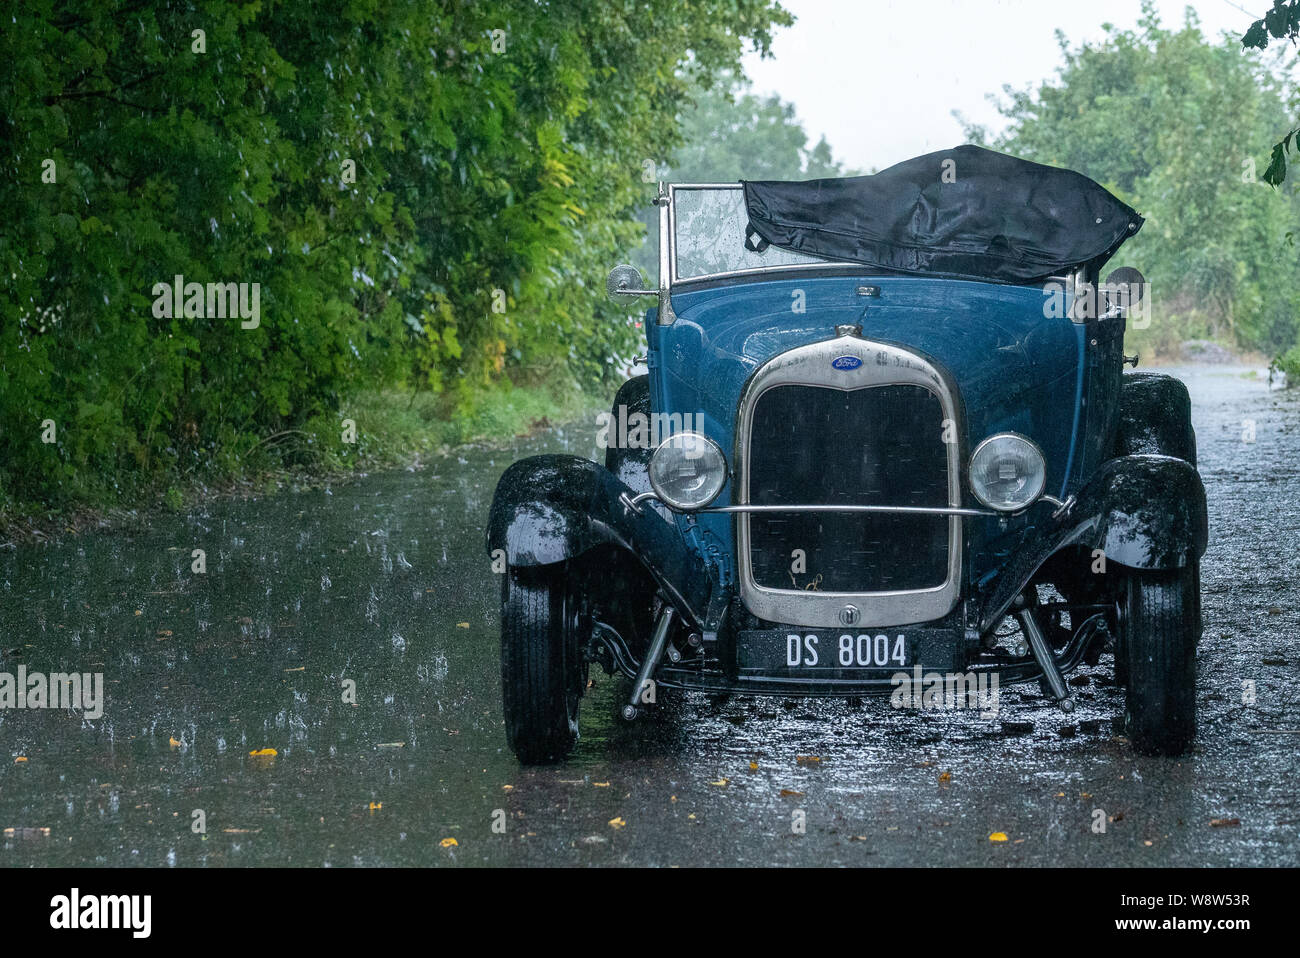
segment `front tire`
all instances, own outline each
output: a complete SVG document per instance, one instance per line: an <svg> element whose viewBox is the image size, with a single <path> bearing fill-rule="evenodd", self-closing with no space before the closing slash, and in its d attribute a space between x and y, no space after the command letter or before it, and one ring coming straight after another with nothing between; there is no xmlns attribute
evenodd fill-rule
<svg viewBox="0 0 1300 958"><path fill-rule="evenodd" d="M1142 754L1175 756L1183 754L1191 746L1196 731L1195 680L1195 650L1201 631L1199 565L1195 561L1183 568L1171 570L1131 570L1127 575L1122 639L1117 654L1117 666L1122 666L1126 687L1125 727L1134 748Z"/></svg>
<svg viewBox="0 0 1300 958"><path fill-rule="evenodd" d="M501 667L504 713L508 745L523 764L543 764L561 761L572 751L578 737L579 700L583 690L583 665L578 642L579 622L576 599L568 581L566 564L551 566L509 568L503 581Z"/></svg>

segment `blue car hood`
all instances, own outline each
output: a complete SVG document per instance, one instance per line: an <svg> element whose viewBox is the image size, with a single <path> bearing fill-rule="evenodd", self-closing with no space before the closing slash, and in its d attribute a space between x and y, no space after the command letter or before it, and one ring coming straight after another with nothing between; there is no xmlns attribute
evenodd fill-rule
<svg viewBox="0 0 1300 958"><path fill-rule="evenodd" d="M760 365L791 348L834 337L837 324L861 325L863 337L920 352L948 373L964 404L969 441L976 442L992 431L1016 430L1037 441L1049 459L1049 489L1060 485L1068 457L1079 365L1080 327L1063 316L1045 317L1050 298L1041 288L912 278L856 276L728 285L673 296L677 319L671 326L650 325L655 409L668 412L701 414L725 449L731 446L736 406L744 383ZM879 297L862 297L856 290L865 284L879 288Z"/></svg>
<svg viewBox="0 0 1300 958"><path fill-rule="evenodd" d="M966 435L962 439L966 453L987 434L1014 430L1037 442L1047 459L1048 492L1063 491L1072 457L1080 404L1083 327L1070 322L1058 294L1036 287L864 273L860 276L809 277L724 284L673 293L675 320L671 325L655 325L652 311L647 320L653 410L696 417L693 422L732 455L737 405L745 383L760 365L789 349L835 337L837 324L862 325L862 337L919 352L947 374L963 406ZM716 526L720 546L731 537L722 516L701 517L705 528ZM862 286L876 287L878 295L860 295ZM718 501L731 502L730 483Z"/></svg>

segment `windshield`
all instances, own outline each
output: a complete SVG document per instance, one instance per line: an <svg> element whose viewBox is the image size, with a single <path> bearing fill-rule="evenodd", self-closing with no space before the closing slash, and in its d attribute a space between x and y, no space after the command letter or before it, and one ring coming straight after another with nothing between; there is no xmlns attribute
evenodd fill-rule
<svg viewBox="0 0 1300 958"><path fill-rule="evenodd" d="M770 269L783 266L824 265L827 260L769 246L763 253L750 252L744 245L746 227L748 222L743 189L737 186L675 186L672 191L674 228L675 280L684 280L745 270Z"/></svg>

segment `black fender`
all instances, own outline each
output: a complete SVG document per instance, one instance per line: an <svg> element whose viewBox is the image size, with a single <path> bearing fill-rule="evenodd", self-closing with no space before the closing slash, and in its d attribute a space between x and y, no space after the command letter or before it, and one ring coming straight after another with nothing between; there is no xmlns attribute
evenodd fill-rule
<svg viewBox="0 0 1300 958"><path fill-rule="evenodd" d="M1203 483L1195 467L1185 459L1171 456L1142 454L1121 457L1105 462L1080 493L1072 515L1088 516L1093 526L1088 536L1094 549L1102 549L1107 561L1138 569L1178 569L1195 562L1206 550L1208 535L1207 505Z"/></svg>
<svg viewBox="0 0 1300 958"><path fill-rule="evenodd" d="M1196 561L1205 552L1208 538L1208 519L1204 487L1197 470L1186 460L1170 456L1141 454L1118 457L1104 462L1078 493L1068 512L1058 520L1046 520L1045 530L1016 554L981 604L980 631L994 627L1014 599L1052 556L1069 547L1082 547L1090 553L1100 549L1108 562L1131 568L1162 570L1181 568ZM1049 506L1042 502L1031 508L1047 510Z"/></svg>
<svg viewBox="0 0 1300 958"><path fill-rule="evenodd" d="M486 537L489 556L501 549L512 566L537 566L573 559L600 545L613 544L627 551L644 565L680 613L699 623L703 621L710 593L711 577L702 559L687 547L676 525L643 502L637 512L620 502L621 495L633 496L636 492L601 465L578 456L541 454L512 463L499 480L489 514Z"/></svg>
<svg viewBox="0 0 1300 958"><path fill-rule="evenodd" d="M648 374L628 379L620 387L613 402L606 446L605 466L608 471L638 493L651 491L648 475L649 460L653 451L646 443L635 446L619 445L617 438L621 407L625 421L637 414L645 415L647 423L651 414L651 407Z"/></svg>
<svg viewBox="0 0 1300 958"><path fill-rule="evenodd" d="M1127 374L1123 378L1120 393L1120 405L1114 451L1116 457L1145 454L1171 456L1185 460L1195 467L1197 462L1195 434L1190 422L1191 402L1186 385L1174 376L1145 371Z"/></svg>

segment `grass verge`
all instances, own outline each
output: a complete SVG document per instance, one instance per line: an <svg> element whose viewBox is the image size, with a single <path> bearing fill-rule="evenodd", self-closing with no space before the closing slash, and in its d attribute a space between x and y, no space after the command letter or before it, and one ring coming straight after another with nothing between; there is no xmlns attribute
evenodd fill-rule
<svg viewBox="0 0 1300 958"><path fill-rule="evenodd" d="M460 392L455 398L396 390L364 391L344 402L336 414L316 417L299 426L256 439L247 437L234 448L214 450L203 467L154 481L146 487L123 491L114 477L100 477L77 497L55 505L0 497L0 547L47 539L92 528L109 528L139 520L144 513L159 510L183 511L201 502L228 496L266 496L288 486L306 487L340 481L374 470L404 466L451 452L466 445L496 446L551 425L575 420L605 403L586 394L569 381L523 386L507 381L485 390Z"/></svg>

